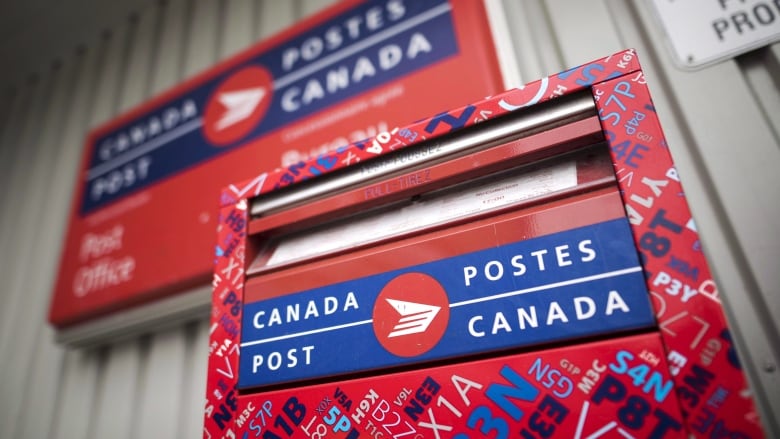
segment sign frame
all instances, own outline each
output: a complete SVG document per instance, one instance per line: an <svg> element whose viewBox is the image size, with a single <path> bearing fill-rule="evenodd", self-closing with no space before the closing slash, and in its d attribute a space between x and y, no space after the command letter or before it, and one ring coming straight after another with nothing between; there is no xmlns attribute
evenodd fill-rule
<svg viewBox="0 0 780 439"><path fill-rule="evenodd" d="M709 269L687 204L635 50L629 49L461 108L435 116L320 158L337 163L330 171L351 166L341 160L348 156L366 161L385 152L381 147L391 142L401 149L413 143L404 139L404 133L425 133L428 140L455 133L468 127L550 101L550 105L568 95L587 90L595 102L601 128L609 148L618 185L635 244L642 257L646 285L652 299L657 325L647 333L659 337L665 348L661 359L646 360L645 364L661 364L674 383L679 422L685 427L657 437L708 437L715 429L754 438L764 436L755 403L745 391L750 386L739 362L716 286ZM237 381L240 353L239 335L244 294L248 231L252 198L322 175L318 159L298 169L279 169L231 186L223 191L213 285L211 331L203 437L230 437L248 434L246 422L252 416L259 416L265 400L281 394L290 406L274 406L278 416L289 415L302 406L296 396L315 391L332 398L328 391L339 387L339 381L312 387L271 389L267 392L238 392ZM284 429L288 437L311 437L297 424ZM358 437L362 431L337 431L334 426L330 437ZM506 424L517 430L529 426L521 416ZM712 353L702 342L705 337L720 348ZM557 346L559 351L578 350L577 345ZM630 349L630 344L605 335L610 340ZM449 419L464 429L466 420ZM629 427L613 412L618 426ZM582 407L566 407L581 415ZM374 151L365 145L379 145ZM641 387L643 380L633 382Z"/></svg>

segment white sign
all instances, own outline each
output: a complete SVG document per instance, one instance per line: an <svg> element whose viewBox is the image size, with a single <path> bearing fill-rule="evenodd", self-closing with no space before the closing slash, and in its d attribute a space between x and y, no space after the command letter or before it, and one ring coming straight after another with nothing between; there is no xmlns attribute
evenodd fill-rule
<svg viewBox="0 0 780 439"><path fill-rule="evenodd" d="M682 68L695 69L724 60L780 40L780 1L772 0L652 0L651 3L663 27L676 62Z"/></svg>

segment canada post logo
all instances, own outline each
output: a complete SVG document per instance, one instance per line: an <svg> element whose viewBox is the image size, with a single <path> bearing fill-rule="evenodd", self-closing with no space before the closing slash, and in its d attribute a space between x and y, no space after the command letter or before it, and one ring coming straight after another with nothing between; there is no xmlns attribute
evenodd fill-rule
<svg viewBox="0 0 780 439"><path fill-rule="evenodd" d="M427 274L414 272L402 274L390 281L382 290L376 300L373 311L373 327L376 338L387 351L402 357L414 357L429 351L440 341L446 330L449 319L449 304L446 292L439 282Z"/></svg>
<svg viewBox="0 0 780 439"><path fill-rule="evenodd" d="M211 96L205 109L203 131L207 140L217 146L226 146L242 138L251 132L267 112L272 98L273 90L273 79L271 73L266 69L258 65L254 65L243 68L229 77L218 86Z"/></svg>

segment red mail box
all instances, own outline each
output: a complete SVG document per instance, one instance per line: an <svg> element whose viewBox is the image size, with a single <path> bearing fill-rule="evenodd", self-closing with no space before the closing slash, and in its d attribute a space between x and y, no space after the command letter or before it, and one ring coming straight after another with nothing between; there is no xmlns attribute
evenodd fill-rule
<svg viewBox="0 0 780 439"><path fill-rule="evenodd" d="M702 255L693 245L698 239L634 52L629 50L396 130L303 163L261 174L250 182L229 187L223 194L216 258L205 436L393 438L544 437L705 437L717 431L745 437L762 436L753 401L740 391L748 385L737 363L715 285ZM668 268L672 257L697 269L684 299L661 288L681 275ZM692 338L711 337L727 348L703 363ZM709 319L706 334L682 313L692 311Z"/></svg>

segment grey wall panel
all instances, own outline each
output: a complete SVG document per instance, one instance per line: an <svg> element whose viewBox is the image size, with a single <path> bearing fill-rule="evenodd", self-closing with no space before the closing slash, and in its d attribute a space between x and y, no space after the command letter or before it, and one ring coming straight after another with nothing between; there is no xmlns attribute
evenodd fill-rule
<svg viewBox="0 0 780 439"><path fill-rule="evenodd" d="M502 78L502 85L504 89L522 87L525 82L522 78L520 66L516 54L519 51L514 47L515 40L510 32L510 25L507 19L507 12L502 2L498 0L484 1L486 17L491 24L490 29L490 34L493 39L495 51L502 55L498 57L499 65L499 71Z"/></svg>
<svg viewBox="0 0 780 439"><path fill-rule="evenodd" d="M15 101L16 94L14 89L12 88L4 92L0 92L0 103L2 103L2 107L0 107L0 138L5 129L6 124L12 113L13 108L13 104ZM0 157L2 157L2 151L8 148L0 148Z"/></svg>
<svg viewBox="0 0 780 439"><path fill-rule="evenodd" d="M103 36L103 40L100 63L100 73L96 84L95 101L92 108L87 130L97 127L107 122L118 113L121 85L125 81L128 50L131 43L128 39L132 34L134 23L128 22L122 26L106 32ZM83 147L86 136L81 142ZM85 136L88 131L83 132Z"/></svg>
<svg viewBox="0 0 780 439"><path fill-rule="evenodd" d="M336 2L334 0L298 0L299 4L300 4L297 10L298 15L295 19L299 19L307 17L314 13L319 11L328 6Z"/></svg>
<svg viewBox="0 0 780 439"><path fill-rule="evenodd" d="M619 37L606 4L601 0L582 2L567 0L546 0L547 16L550 21L557 44L555 45L560 51L565 68L573 67L602 57L621 50L625 48Z"/></svg>
<svg viewBox="0 0 780 439"><path fill-rule="evenodd" d="M17 249L11 246L15 229L12 224L14 218L11 201L11 190L13 186L13 164L18 163L22 153L22 148L17 147L18 140L21 136L21 126L29 110L30 104L35 91L35 87L24 86L19 89L12 104L12 113L7 120L0 135L0 175L0 207L2 207L2 214L0 218L0 249ZM5 323L0 323L0 371L9 357L6 347L11 334ZM10 268L11 260L9 252L4 252L0 266L0 275L2 279L10 279ZM14 310L8 306L0 307L0 316L3 322L8 322ZM8 291L3 288L3 299L10 297Z"/></svg>
<svg viewBox="0 0 780 439"><path fill-rule="evenodd" d="M150 343L150 347L144 366L142 378L139 384L139 398L137 402L138 409L134 438L167 437L176 437L180 427L180 410L188 405L181 400L183 387L190 384L184 381L185 376L182 372L185 368L186 351L189 346L186 342L186 328L175 328L164 332L154 334Z"/></svg>
<svg viewBox="0 0 780 439"><path fill-rule="evenodd" d="M12 121L20 116L14 114L18 109L22 102L17 90L12 89L5 93L0 92L0 103L3 107L0 110L0 203L4 197L4 189L1 189L5 184L7 172L11 165L9 161L14 151L8 139L15 132L12 128L14 125ZM0 230L0 239L2 239L2 230Z"/></svg>
<svg viewBox="0 0 780 439"><path fill-rule="evenodd" d="M778 413L777 398L779 388L776 373L763 369L762 363L777 364L776 316L778 274L776 269L769 269L780 250L778 243L777 203L767 202L761 194L776 193L780 187L777 174L771 171L778 163L778 143L767 117L762 116L762 102L751 95L751 87L761 87L760 95L778 96L777 83L750 84L746 77L751 75L742 66L744 57L722 63L697 72L683 72L673 66L660 37L660 29L643 2L635 2L627 8L624 2L615 1L610 3L616 21L629 33L642 37L644 66L648 71L656 100L669 110L659 107L659 115L667 133L671 151L676 161L707 252L731 321L750 375L759 394L759 401L768 413ZM767 418L770 435L777 434L777 426Z"/></svg>
<svg viewBox="0 0 780 439"><path fill-rule="evenodd" d="M282 30L289 23L293 23L295 19L295 4L291 1L282 2L271 0L255 0L256 4L255 9L256 14L254 23L255 25L254 31L255 39L262 39L270 36Z"/></svg>
<svg viewBox="0 0 780 439"><path fill-rule="evenodd" d="M526 83L561 70L562 62L559 56L559 52L554 45L555 41L553 37L545 6L539 1L534 0L525 2L503 1L506 14L510 36L518 58L518 66L522 82Z"/></svg>
<svg viewBox="0 0 780 439"><path fill-rule="evenodd" d="M51 437L55 439L79 439L90 438L93 424L97 421L95 417L96 401L95 395L97 390L98 384L102 379L104 360L99 350L91 349L89 350L73 350L65 352L63 362L59 377L59 385L52 396L56 402L56 410L52 418Z"/></svg>
<svg viewBox="0 0 780 439"><path fill-rule="evenodd" d="M2 223L3 239L0 243L4 249L14 249L13 253L6 253L5 263L0 266L0 277L7 286L24 280L16 277L26 262L25 258L11 257L16 253L28 251L28 243L23 241L19 228L27 222L22 207L30 182L28 176L34 162L42 153L36 144L41 132L38 123L50 99L51 87L51 77L36 83L29 98L30 102L19 124L14 127L19 132L9 145L16 150L13 156L6 183ZM8 344L12 343L14 314L23 306L22 299L17 288L5 287L4 319L0 324L0 352L8 352Z"/></svg>
<svg viewBox="0 0 780 439"><path fill-rule="evenodd" d="M231 0L223 4L222 23L222 36L220 39L220 58L225 58L247 47L254 39L254 22L255 14L254 10L256 6L254 0Z"/></svg>
<svg viewBox="0 0 780 439"><path fill-rule="evenodd" d="M93 425L90 431L90 438L116 437L118 439L132 439L132 429L136 423L136 418L139 408L137 403L140 398L139 377L142 364L145 358L142 340L133 339L119 342L101 349L102 361L98 364L100 379L95 390L94 414L89 418Z"/></svg>
<svg viewBox="0 0 780 439"><path fill-rule="evenodd" d="M186 325L187 334L186 347L184 358L184 367L182 372L184 385L180 394L182 407L180 413L180 433L177 437L199 437L203 434L205 399L208 350L210 330L210 323L207 318Z"/></svg>
<svg viewBox="0 0 780 439"><path fill-rule="evenodd" d="M61 372L63 367L64 352L62 348L53 345L54 331L49 326L41 325L39 320L39 326L34 340L35 350L30 359L31 363L29 370L25 372L25 393L18 402L19 412L19 418L13 431L10 435L3 434L3 437L24 438L45 438L52 437L52 425L51 421L57 411L58 393L62 376Z"/></svg>
<svg viewBox="0 0 780 439"><path fill-rule="evenodd" d="M5 120L0 135L0 157L2 160L0 163L0 180L3 184L0 187L0 201L6 206L6 201L10 195L10 184L13 166L16 159L21 153L21 148L16 147L17 141L21 135L21 126L29 109L37 81L34 83L29 83L18 87L11 102L11 112ZM4 227L0 231L2 238L7 238L9 229ZM5 221L5 216L1 219Z"/></svg>
<svg viewBox="0 0 780 439"><path fill-rule="evenodd" d="M37 252L36 268L38 272L31 278L29 296L36 296L39 306L28 319L37 326L36 331L35 349L28 374L24 377L28 391L19 403L21 414L15 433L11 436L24 438L49 437L53 419L58 411L59 391L62 385L63 349L53 344L53 330L44 323L48 307L49 293L54 282L59 255L60 243L69 206L76 165L81 154L80 145L91 102L96 57L93 51L74 55L72 61L76 66L75 83L66 85L74 89L66 110L61 115L64 126L61 136L50 144L52 149L57 151L57 164L50 174L49 189L51 195L46 202L47 214L43 216L44 223L40 228L35 244L41 250Z"/></svg>
<svg viewBox="0 0 780 439"><path fill-rule="evenodd" d="M12 217L11 213L10 194L13 163L17 162L22 150L16 147L18 138L21 134L20 126L28 110L30 99L35 89L25 86L16 91L13 99L9 102L11 111L0 130L0 207L3 213L0 217L0 249L11 249L10 245L14 230L11 224ZM5 353L6 339L11 335L6 332L0 332L0 370L8 357ZM0 261L4 262L0 266L0 276L5 279L9 278L5 275L10 263L9 256L1 256ZM5 321L12 311L9 307L1 307L0 312L0 318ZM0 331L6 329L0 323Z"/></svg>
<svg viewBox="0 0 780 439"><path fill-rule="evenodd" d="M150 82L150 95L156 95L177 84L183 77L183 62L186 33L191 15L188 0L171 0L160 4L160 16L158 22L158 35Z"/></svg>
<svg viewBox="0 0 780 439"><path fill-rule="evenodd" d="M780 188L780 175L774 170L780 162L780 149L768 118L763 113L762 104L754 98L742 67L742 58L721 63L694 73L682 72L671 65L658 40L652 39L658 54L660 69L666 79L664 96L678 108L674 118L661 114L664 125L683 124L689 136L677 151L690 155L696 169L689 179L681 173L684 185L696 178L701 179L701 189L694 191L686 186L703 240L704 248L710 258L725 303L747 368L766 413L780 413L780 383L777 370L779 342L777 337L780 273L777 268L780 246L778 215L779 204L771 200ZM658 29L641 2L635 2L641 21L649 33L657 33ZM771 436L779 434L776 417L765 416ZM778 95L777 83L760 90L761 94Z"/></svg>
<svg viewBox="0 0 780 439"><path fill-rule="evenodd" d="M182 399L183 388L189 385L184 371L187 366L185 362L187 351L192 346L188 342L188 332L186 327L177 327L158 333L154 333L149 336L149 347L144 359L142 372L139 382L139 397L136 402L138 410L132 437L138 438L155 437L180 437L181 409L187 406ZM149 87L152 95L158 93L175 84L181 79L180 55L184 46L184 34L186 15L182 13L185 6L184 1L176 1L163 5L161 10L160 31L154 45L159 48L153 58Z"/></svg>
<svg viewBox="0 0 780 439"><path fill-rule="evenodd" d="M0 22L0 59L11 61L6 65L13 67L0 69L0 90L17 85L32 72L45 72L54 58L66 56L79 44L91 41L104 29L111 27L125 19L131 11L135 11L155 0L127 0L115 1L93 0L70 0L66 2L47 0L27 0L23 1L4 1Z"/></svg>
<svg viewBox="0 0 780 439"><path fill-rule="evenodd" d="M35 350L36 333L42 316L38 315L38 303L46 301L42 296L29 294L28 285L36 275L34 254L32 250L40 218L39 203L46 180L48 168L53 163L47 157L47 138L55 134L57 127L55 113L63 103L63 93L57 91L69 78L69 74L58 69L49 73L36 85L30 98L31 104L17 125L13 127L19 134L7 147L15 148L19 152L11 157L13 161L7 175L5 205L3 209L3 249L9 249L4 255L0 276L3 281L3 320L0 326L0 353L3 357L0 367L0 376L12 376L17 378L0 382L0 409L0 436L10 435L16 429L21 406L17 403L24 398L28 377L27 373ZM52 133L45 133L44 129L49 129Z"/></svg>
<svg viewBox="0 0 780 439"><path fill-rule="evenodd" d="M111 360L111 347L98 350L70 351L66 353L61 381L57 415L53 433L55 437L70 438L89 438L107 423L114 422L110 416L104 419L94 415L103 404L107 403L105 395L112 395L105 387L124 386L124 379L117 376L113 371L117 366L106 368ZM80 157L86 132L89 128L109 120L116 113L119 103L119 86L122 82L127 50L127 23L124 27L104 36L97 47L96 75L93 80L95 90L87 123L82 129L77 143ZM115 421L121 424L125 413L119 413ZM116 434L121 437L123 431ZM124 402L116 401L121 406Z"/></svg>
<svg viewBox="0 0 780 439"><path fill-rule="evenodd" d="M212 0L190 0L190 7L191 20L188 26L184 59L184 77L189 77L203 70L214 63L217 57L218 37L218 28L220 21L220 3Z"/></svg>
<svg viewBox="0 0 780 439"><path fill-rule="evenodd" d="M112 435L122 439L131 439L137 426L137 419L140 409L138 402L141 398L142 382L148 350L148 340L144 338L129 340L104 348L105 357L100 384L97 390L95 409L94 427L91 431L93 438L100 438ZM113 69L117 65L122 73L115 83L103 82L107 94L98 96L99 106L103 112L99 114L93 112L93 116L102 123L136 106L149 97L149 79L154 52L151 48L155 46L156 24L159 14L159 8L151 7L135 15L124 25L115 30L112 40L116 47L107 60L110 75L118 75ZM114 58L116 54L121 55L121 60ZM114 102L112 96L117 96Z"/></svg>
<svg viewBox="0 0 780 439"><path fill-rule="evenodd" d="M120 88L118 114L123 113L137 106L151 96L151 75L155 65L156 54L159 46L158 36L160 29L159 25L161 10L158 6L145 9L142 13L132 15L127 31L126 54L126 64L123 69L124 73L124 82Z"/></svg>
<svg viewBox="0 0 780 439"><path fill-rule="evenodd" d="M51 82L49 90L51 94L39 119L36 131L40 133L25 146L34 150L32 161L25 166L26 172L19 177L24 178L24 195L15 207L20 223L26 227L17 227L15 236L20 245L14 255L14 274L4 287L10 296L8 306L17 311L8 316L7 329L11 335L12 353L3 368L2 374L24 375L31 367L41 320L45 318L48 301L46 295L28 293L49 287L40 274L41 255L48 252L49 245L39 239L46 224L46 204L39 202L47 197L50 187L51 170L58 162L61 151L50 146L56 144L63 127L62 115L68 107L74 82L75 61L53 71L47 80ZM6 394L14 398L23 399L31 377L24 380L14 380L7 383ZM0 421L0 425L13 431L21 413L19 405L1 414L7 418Z"/></svg>
<svg viewBox="0 0 780 439"><path fill-rule="evenodd" d="M740 68L745 77L746 82L751 92L751 96L758 104L776 143L780 145L780 93L767 92L780 88L780 49L780 43L776 43L773 48L767 48L746 54L739 59Z"/></svg>

